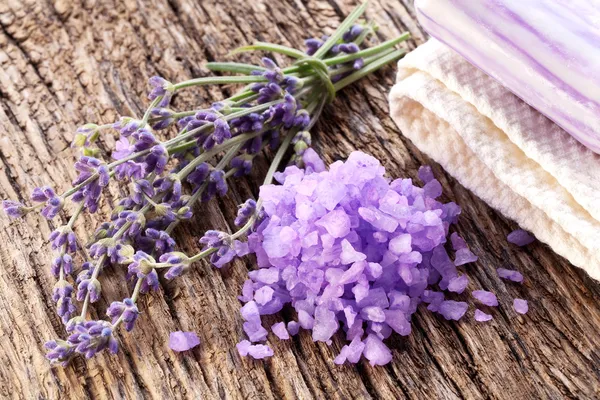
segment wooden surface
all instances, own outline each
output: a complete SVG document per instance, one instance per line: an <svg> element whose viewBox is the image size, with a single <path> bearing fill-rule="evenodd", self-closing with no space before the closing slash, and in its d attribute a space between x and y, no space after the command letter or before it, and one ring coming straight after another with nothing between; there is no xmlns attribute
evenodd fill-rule
<svg viewBox="0 0 600 400"><path fill-rule="evenodd" d="M17 222L0 215L0 397L33 399L140 398L258 398L513 399L600 398L600 285L537 242L523 250L507 244L504 237L516 226L468 192L404 138L388 117L387 94L394 80L395 68L390 67L346 91L326 110L323 121L314 131L315 148L329 161L342 158L357 148L381 158L391 177L414 176L419 165L429 162L444 185L446 200L454 200L464 208L458 228L481 260L467 268L471 281L468 290L483 288L497 292L501 304L490 323L481 324L468 317L458 323L447 322L423 309L417 313L410 338L390 337L394 359L388 366L374 368L364 361L354 366L335 366L332 361L344 342L337 335L332 346L313 342L306 331L289 342L268 338L276 356L264 362L239 357L234 345L243 335L236 297L253 260L238 261L221 271L199 262L186 277L169 283L162 281L162 291L142 298L142 314L134 332L119 334L122 349L117 356L102 355L89 361L78 358L67 368L51 368L44 357L43 342L65 334L54 312L51 293L55 281L50 272L51 249L46 238L55 225L34 214ZM261 39L300 47L305 37L331 31L355 4L355 0L86 0L0 0L0 198L25 199L34 187L47 182L61 191L69 188L75 157L69 145L76 127L86 122L113 122L118 114L139 116L146 105L147 78L158 73L175 82L207 74L203 62L222 58L234 47ZM232 226L236 205L256 192L267 162L262 161L250 179L239 180L228 197L197 208L194 222L178 228L177 237L183 251L196 252L196 240L206 228ZM366 14L380 25L380 38L389 38L408 29L414 36L408 44L411 49L426 39L416 22L411 0L373 0ZM107 304L128 294L123 270L110 270L103 277L103 296L91 312L102 317ZM203 344L192 351L179 355L167 350L168 334L175 330L197 331ZM188 90L174 101L180 107L223 96L219 88ZM99 215L78 221L76 230L80 238L108 214L118 190L113 187ZM501 266L518 268L527 277L524 286L499 281L494 269ZM519 317L510 309L514 296L530 300L530 313ZM286 312L268 319L268 324L293 317ZM105 150L115 144L110 134L101 141Z"/></svg>

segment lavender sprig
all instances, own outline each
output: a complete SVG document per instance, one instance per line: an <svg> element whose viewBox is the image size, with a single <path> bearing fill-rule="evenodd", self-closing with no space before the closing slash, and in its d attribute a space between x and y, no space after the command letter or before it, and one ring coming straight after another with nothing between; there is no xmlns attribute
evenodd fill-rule
<svg viewBox="0 0 600 400"><path fill-rule="evenodd" d="M249 174L255 158L266 148L276 152L264 182L270 184L289 147L293 145L292 162L301 163L303 153L310 144L310 130L320 115L326 103L331 102L339 90L376 69L403 56L405 52L393 48L407 38L408 34L366 49L360 48L374 31L373 24L354 24L366 7L366 2L354 11L329 38L308 40L306 52L284 46L261 42L238 49L233 54L246 51L268 51L292 57L296 62L282 69L271 58L262 58L262 65L234 63L207 63L209 70L242 74L238 76L203 77L173 84L160 76L150 78L150 104L141 119L125 116L111 125L86 124L77 130L72 146L81 148L83 154L75 164L78 175L71 188L60 195L47 186L34 189L31 198L37 205L29 206L13 201L3 201L3 208L9 216L18 217L38 209L48 220L58 216L70 202L78 204L67 224L54 231L50 238L56 254L51 271L59 278L52 295L69 336L65 339L47 342L48 357L52 363L66 364L74 354L83 354L88 358L105 349L115 353L119 345L114 335L122 322L128 332L133 329L139 314L137 302L140 295L159 288L158 271L165 271L165 278L172 279L182 274L195 262L208 257L215 266L222 267L234 257L248 253L248 245L239 241L261 218L261 201L247 200L240 208L235 222L240 228L232 234L214 230L207 232L200 241L206 246L203 251L191 257L175 250L176 243L171 234L178 224L191 218L194 204L227 194L229 179ZM106 312L111 321L87 320L89 306L102 296L100 274L109 265L127 265L128 276L134 283L130 297L112 303ZM79 248L72 227L83 212L95 213L101 204L103 189L111 184L129 185L130 195L119 199L109 220L99 225L85 249ZM208 107L179 111L172 107L171 100L178 91L191 87L211 84L247 84L241 91ZM117 130L119 138L110 160L103 160L94 145L106 130ZM82 261L75 280L71 275L75 269L76 253ZM75 316L74 294L82 304L79 315ZM158 133L176 128L178 133L171 137Z"/></svg>

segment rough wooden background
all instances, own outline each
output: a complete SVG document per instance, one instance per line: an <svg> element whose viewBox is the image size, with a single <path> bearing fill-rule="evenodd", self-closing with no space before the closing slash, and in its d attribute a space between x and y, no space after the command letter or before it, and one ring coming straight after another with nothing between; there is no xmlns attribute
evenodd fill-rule
<svg viewBox="0 0 600 400"><path fill-rule="evenodd" d="M276 355L263 363L239 357L234 345L243 335L237 296L252 261L238 262L220 271L200 262L186 278L162 284L162 291L142 298L140 319L133 334L120 334L122 349L117 356L102 355L87 362L79 358L67 368L51 368L44 358L43 342L65 334L54 312L50 294L55 281L49 270L51 251L46 238L55 225L34 214L16 222L0 215L0 397L33 399L100 398L303 398L469 399L488 398L531 399L600 398L600 286L539 242L524 249L509 246L504 238L515 226L471 194L418 151L396 128L388 116L386 95L393 82L395 68L390 67L346 91L326 110L324 121L314 129L315 148L330 161L344 157L355 148L372 153L383 161L392 177L415 176L419 165L430 162L444 186L446 199L457 201L464 209L458 228L481 260L468 268L471 290L482 288L497 292L501 304L490 323L479 324L470 316L455 324L421 309L416 315L413 334L409 338L391 337L394 359L388 366L372 368L365 361L353 366L336 366L331 362L343 343L338 335L332 347L314 343L306 331L290 341L268 340ZM147 78L157 73L175 81L207 75L203 62L223 58L231 48L261 39L300 47L305 37L331 31L355 4L355 0L54 0L0 0L0 198L25 199L33 187L47 182L61 191L68 188L75 156L69 147L75 128L85 122L113 122L118 114L139 116L146 104ZM198 208L194 222L180 227L177 236L182 249L194 253L197 239L208 227L226 228L234 219L235 206L250 195L255 195L267 164L263 161L250 179L238 180L230 196ZM366 15L381 25L380 38L389 38L408 29L414 36L407 44L411 49L426 39L415 21L412 0L373 0ZM91 312L102 317L107 304L128 294L122 270L105 273L103 297ZM168 332L181 329L198 332L202 345L186 354L175 354L167 348ZM175 100L176 107L222 96L220 89L189 90ZM494 269L501 266L519 268L527 278L523 287L498 280ZM80 237L106 215L117 191L113 188L97 217L79 220L76 230ZM514 296L530 300L530 313L519 317L510 309ZM110 135L101 142L106 150L115 144ZM292 317L285 313L272 318L269 322Z"/></svg>

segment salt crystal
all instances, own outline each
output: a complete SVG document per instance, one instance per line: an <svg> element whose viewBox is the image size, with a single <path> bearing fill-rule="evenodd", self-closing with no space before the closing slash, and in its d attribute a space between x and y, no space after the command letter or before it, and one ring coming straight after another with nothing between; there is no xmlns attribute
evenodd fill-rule
<svg viewBox="0 0 600 400"><path fill-rule="evenodd" d="M427 183L433 180L434 178L433 171L432 173L432 169L430 166L424 165L426 166L421 166L418 171L418 175L419 179L425 183Z"/></svg>
<svg viewBox="0 0 600 400"><path fill-rule="evenodd" d="M411 243L412 241L412 236L409 234L399 234L390 240L389 245L389 250L393 253L397 255L404 253L408 253L412 251Z"/></svg>
<svg viewBox="0 0 600 400"><path fill-rule="evenodd" d="M372 366L379 365L384 365L391 361L392 357L391 351L389 349L376 335L369 334L365 342L365 347L363 353Z"/></svg>
<svg viewBox="0 0 600 400"><path fill-rule="evenodd" d="M316 222L316 225L324 227L331 236L335 238L341 238L346 236L350 231L350 220L347 215L343 210L333 210Z"/></svg>
<svg viewBox="0 0 600 400"><path fill-rule="evenodd" d="M458 250L457 249L454 264L456 266L460 266L469 263L474 262L478 260L478 257L471 252L468 248L463 248Z"/></svg>
<svg viewBox="0 0 600 400"><path fill-rule="evenodd" d="M465 302L459 302L451 300L446 300L441 303L439 307L439 313L443 315L447 320L459 320L466 312L469 305Z"/></svg>
<svg viewBox="0 0 600 400"><path fill-rule="evenodd" d="M269 346L260 344L256 345L251 344L248 340L243 340L236 345L237 349L241 356L250 356L256 359L263 359L269 357L273 355L273 351Z"/></svg>
<svg viewBox="0 0 600 400"><path fill-rule="evenodd" d="M523 276L520 272L503 268L498 268L497 271L498 276L501 278L516 282L520 282L519 283L523 281Z"/></svg>
<svg viewBox="0 0 600 400"><path fill-rule="evenodd" d="M340 260L342 264L349 264L364 260L366 259L366 255L360 252L357 252L354 248L348 241L349 240L344 239L341 244L342 248L342 251L340 255Z"/></svg>
<svg viewBox="0 0 600 400"><path fill-rule="evenodd" d="M168 344L170 349L177 352L181 352L186 351L200 344L200 341L195 332L189 332L177 331L175 332L171 332L169 338L169 342Z"/></svg>
<svg viewBox="0 0 600 400"><path fill-rule="evenodd" d="M485 322L490 320L494 318L490 315L478 309L476 309L475 312L475 320L481 322Z"/></svg>
<svg viewBox="0 0 600 400"><path fill-rule="evenodd" d="M498 306L498 302L495 294L488 291L480 290L476 290L472 292L472 296L481 302L482 304L490 306Z"/></svg>
<svg viewBox="0 0 600 400"><path fill-rule="evenodd" d="M442 194L442 187L440 183L436 180L435 179L430 181L424 186L424 192L427 197L434 198L434 199L438 197Z"/></svg>
<svg viewBox="0 0 600 400"><path fill-rule="evenodd" d="M274 290L270 287L268 285L256 290L254 297L257 303L261 305L264 305L270 301L273 297Z"/></svg>
<svg viewBox="0 0 600 400"><path fill-rule="evenodd" d="M288 331L285 326L285 322L280 322L273 325L272 325L271 329L274 334L281 340L286 340L290 338Z"/></svg>
<svg viewBox="0 0 600 400"><path fill-rule="evenodd" d="M536 240L536 239L527 232L521 229L518 229L508 234L507 239L509 242L519 246L524 246L529 244Z"/></svg>
<svg viewBox="0 0 600 400"><path fill-rule="evenodd" d="M528 311L528 303L527 301L522 299L517 298L513 300L513 307L516 312L520 314L526 314Z"/></svg>
<svg viewBox="0 0 600 400"><path fill-rule="evenodd" d="M457 293L462 293L465 289L468 284L469 281L466 275L461 275L450 279L447 290Z"/></svg>

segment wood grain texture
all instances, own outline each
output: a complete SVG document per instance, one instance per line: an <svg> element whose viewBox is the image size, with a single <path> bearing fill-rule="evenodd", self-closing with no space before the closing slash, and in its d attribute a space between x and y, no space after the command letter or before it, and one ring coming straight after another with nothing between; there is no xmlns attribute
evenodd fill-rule
<svg viewBox="0 0 600 400"><path fill-rule="evenodd" d="M48 222L35 214L17 222L0 215L0 397L32 399L131 398L211 398L244 399L298 398L525 399L600 398L600 285L538 242L524 249L509 246L504 237L516 227L462 187L402 136L388 116L387 95L395 76L391 66L345 91L327 111L313 133L316 150L329 161L344 158L356 148L381 158L391 177L414 176L420 164L431 164L444 187L445 197L464 207L457 229L481 260L467 268L471 290L482 288L496 292L501 303L490 323L476 323L471 315L460 322L447 322L423 309L417 313L410 338L390 337L394 360L388 366L374 368L364 361L354 366L335 366L332 361L344 342L338 335L331 346L313 342L306 331L287 342L268 337L276 355L264 363L240 357L234 346L243 335L237 296L253 260L247 258L220 271L199 262L191 273L173 282L161 281L162 290L141 299L141 317L133 333L119 335L122 349L117 356L102 355L88 361L78 358L68 368L51 368L44 357L43 342L64 334L50 296L55 281L48 269L52 255L46 238L57 222ZM305 37L331 31L356 4L356 0L0 0L0 198L25 199L34 187L46 182L61 191L69 188L75 156L69 145L76 127L86 122L113 122L118 115L140 115L146 105L147 78L157 73L175 82L208 74L202 63L223 58L234 47L261 39L300 47ZM176 236L182 250L192 253L198 250L197 239L208 227L231 228L237 204L256 194L267 164L263 159L249 179L238 179L228 197L197 207L194 221L178 228ZM366 14L380 25L380 38L389 38L407 30L414 35L408 45L411 49L425 40L409 0L373 0ZM114 269L103 275L103 297L92 309L92 316L102 316L110 302L128 295L123 270ZM175 354L166 347L169 331L190 330L199 333L202 345L185 354ZM177 107L222 97L230 89L207 88L184 91L174 102ZM90 228L106 218L119 189L111 188L98 216L81 218L75 229L83 242ZM518 268L527 277L524 286L499 281L494 269L501 266ZM530 313L518 317L511 307L514 296L530 300ZM293 316L286 312L266 319L268 325ZM114 147L114 138L109 135L101 140L102 149Z"/></svg>

